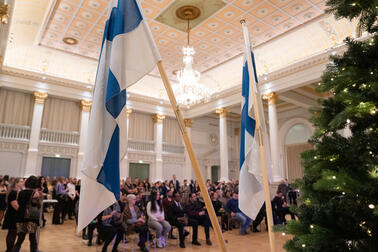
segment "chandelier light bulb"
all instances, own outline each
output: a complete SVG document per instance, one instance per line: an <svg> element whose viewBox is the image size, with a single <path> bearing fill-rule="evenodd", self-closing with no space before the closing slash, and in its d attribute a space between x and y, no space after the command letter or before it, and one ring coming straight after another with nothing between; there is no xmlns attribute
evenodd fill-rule
<svg viewBox="0 0 378 252"><path fill-rule="evenodd" d="M208 101L210 99L211 93L210 89L207 88L199 83L201 75L200 72L194 69L193 68L194 57L195 51L193 47L189 45L183 47L182 51L183 53L183 60L184 68L176 72L176 76L178 80L178 84L173 85L173 89L178 103L187 107L188 108L193 105L199 103Z"/></svg>

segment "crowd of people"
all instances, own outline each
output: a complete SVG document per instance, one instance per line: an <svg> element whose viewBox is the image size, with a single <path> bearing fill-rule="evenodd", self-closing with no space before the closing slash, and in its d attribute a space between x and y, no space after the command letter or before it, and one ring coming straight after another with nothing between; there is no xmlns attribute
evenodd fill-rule
<svg viewBox="0 0 378 252"><path fill-rule="evenodd" d="M171 180L161 181L151 184L147 180L141 181L136 177L133 182L130 177L121 181L121 195L119 200L99 214L82 232L82 239L87 240L87 245L92 246L94 230L97 230L97 238L95 242L102 247L103 252L107 251L108 246L114 241L112 248L113 252L117 251L118 244L129 235L135 233L139 234L138 245L142 251L149 251L148 240L153 241L154 247L163 248L167 246L167 239L177 239L172 231L173 227L178 229L179 246L185 249L185 239L192 230L191 243L195 246L201 246L198 237L198 226L203 226L207 245L212 246L210 234L211 223L197 181L184 180L182 186L174 174ZM66 219L78 218L78 210L81 182L74 178L55 178L31 176L25 180L21 178L9 178L9 176L0 177L0 224L4 218L2 228L8 230L6 238L7 252L19 251L26 235L29 234L31 252L38 252L36 234L38 226L44 226L46 221L42 213L47 211L48 204L42 204L42 200L50 197L57 201L53 206L52 225L62 225ZM252 220L239 209L238 202L238 181L220 182L211 183L208 179L206 185L216 214L219 218L221 226L224 231L235 228L235 220L240 224L240 234L245 235L250 227L252 232L259 232L258 227L266 215L264 203L256 218ZM286 181L282 181L272 202L274 224L286 223L285 215L290 214L292 219L296 218L290 210L286 200L296 205L296 195L288 185Z"/></svg>

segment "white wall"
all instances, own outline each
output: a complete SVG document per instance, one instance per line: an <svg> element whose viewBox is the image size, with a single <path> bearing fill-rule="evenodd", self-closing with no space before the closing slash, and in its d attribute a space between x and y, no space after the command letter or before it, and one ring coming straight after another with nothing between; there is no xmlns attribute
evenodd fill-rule
<svg viewBox="0 0 378 252"><path fill-rule="evenodd" d="M19 152L0 151L0 161L1 159L0 166L0 175L8 175L11 177L21 177L22 175L22 167L24 156L24 154Z"/></svg>

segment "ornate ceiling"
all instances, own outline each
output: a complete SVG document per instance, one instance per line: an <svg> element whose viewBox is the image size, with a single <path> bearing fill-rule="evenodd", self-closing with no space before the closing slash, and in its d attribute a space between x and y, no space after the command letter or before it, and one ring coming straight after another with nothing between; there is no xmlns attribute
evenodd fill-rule
<svg viewBox="0 0 378 252"><path fill-rule="evenodd" d="M223 0L225 6L197 25L191 33L192 43L197 52L195 56L195 68L202 72L201 82L218 93L213 96L241 84L242 49L244 45L239 22L242 16L247 19L250 32L253 41L258 73L261 75L271 73L341 44L346 36L354 36L356 21L336 20L331 16L323 14L324 0ZM16 0L5 57L3 69L31 74L45 78L59 78L59 80L86 87L91 91L96 74L98 50L102 39L102 31L106 17L108 0ZM156 20L175 0L145 0L141 2L154 38L163 58L163 62L172 81L176 79L171 72L181 67L181 49L185 42L186 34ZM167 99L164 88L156 70L131 87L130 92L159 99ZM75 39L73 46L63 42L66 37ZM179 1L199 2L204 0L181 0ZM260 81L265 81L263 76Z"/></svg>
<svg viewBox="0 0 378 252"><path fill-rule="evenodd" d="M195 56L195 67L201 72L205 71L240 54L243 46L243 41L240 21L242 17L248 20L248 26L252 39L253 46L257 46L323 14L325 0L226 0L221 8L194 28L191 35L191 42L197 52ZM103 31L106 20L108 0L58 0L54 6L45 26L39 43L44 46L96 59L98 58L101 45ZM159 15L172 5L177 7L189 4L194 4L200 7L205 5L202 0L191 1L179 0L143 0L142 5L155 40L166 66L169 75L181 66L181 48L186 42L186 33L171 27L156 20L162 20ZM70 40L63 42L64 38L74 38Z"/></svg>

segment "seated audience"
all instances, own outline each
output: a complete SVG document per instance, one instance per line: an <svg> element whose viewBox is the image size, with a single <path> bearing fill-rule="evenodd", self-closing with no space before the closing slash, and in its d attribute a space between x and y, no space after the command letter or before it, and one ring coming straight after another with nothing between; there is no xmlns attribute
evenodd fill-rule
<svg viewBox="0 0 378 252"><path fill-rule="evenodd" d="M265 216L265 223L267 227L267 221L266 212L265 201L264 203L260 209L255 219L252 224L253 230L253 232L259 232L261 231L256 228L260 225L260 224L264 218Z"/></svg>
<svg viewBox="0 0 378 252"><path fill-rule="evenodd" d="M232 195L232 198L227 202L226 209L231 215L231 217L236 219L240 221L241 225L241 234L243 235L247 234L247 230L250 225L252 221L251 219L242 212L241 211L238 206L238 193L234 192Z"/></svg>
<svg viewBox="0 0 378 252"><path fill-rule="evenodd" d="M122 221L127 224L127 232L131 232L134 231L138 233L139 235L139 241L138 245L143 252L148 252L148 247L147 249L146 244L148 233L148 227L140 209L135 205L136 201L136 197L134 194L130 194L127 196L127 200L128 204L125 208L122 214Z"/></svg>
<svg viewBox="0 0 378 252"><path fill-rule="evenodd" d="M156 243L157 247L162 248L166 246L166 237L167 233L171 230L171 226L170 225L165 219L163 204L158 191L155 190L151 192L151 200L147 205L148 222L148 226L153 229L156 230Z"/></svg>
<svg viewBox="0 0 378 252"><path fill-rule="evenodd" d="M121 218L120 206L117 202L112 205L104 210L97 218L100 223L100 231L101 237L104 242L103 249L102 247L102 252L106 252L108 246L116 235L116 238L111 252L117 252L117 248L119 244L123 238L125 231L122 225Z"/></svg>
<svg viewBox="0 0 378 252"><path fill-rule="evenodd" d="M219 199L219 194L216 192L211 194L212 205L213 205L216 215L221 217L221 225L222 229L227 230L228 226L228 217L225 210L224 209L222 203Z"/></svg>
<svg viewBox="0 0 378 252"><path fill-rule="evenodd" d="M195 193L191 193L190 197L190 201L186 208L186 211L190 221L191 219L197 221L198 225L203 225L204 227L205 234L206 238L206 244L208 245L212 245L212 241L211 243L210 238L209 228L211 224L211 222L207 213L205 210L205 205L202 203L198 201L197 196Z"/></svg>
<svg viewBox="0 0 378 252"><path fill-rule="evenodd" d="M286 220L285 216L290 213L292 221L293 220L295 220L295 216L294 213L291 212L290 209L285 200L285 198L282 192L278 190L276 195L272 201L272 210L278 217L275 224L282 224L282 223L286 224Z"/></svg>
<svg viewBox="0 0 378 252"><path fill-rule="evenodd" d="M198 225L197 221L193 219L189 219L186 217L186 213L181 203L181 196L178 192L174 192L173 195L173 201L168 208L168 219L171 225L178 227L179 231L179 235L180 245L181 248L185 248L185 244L184 242L185 236L189 234L188 233L184 231L184 227L187 226L192 226L193 230L192 239L192 244L197 245L201 245L198 241L197 239L198 235Z"/></svg>

